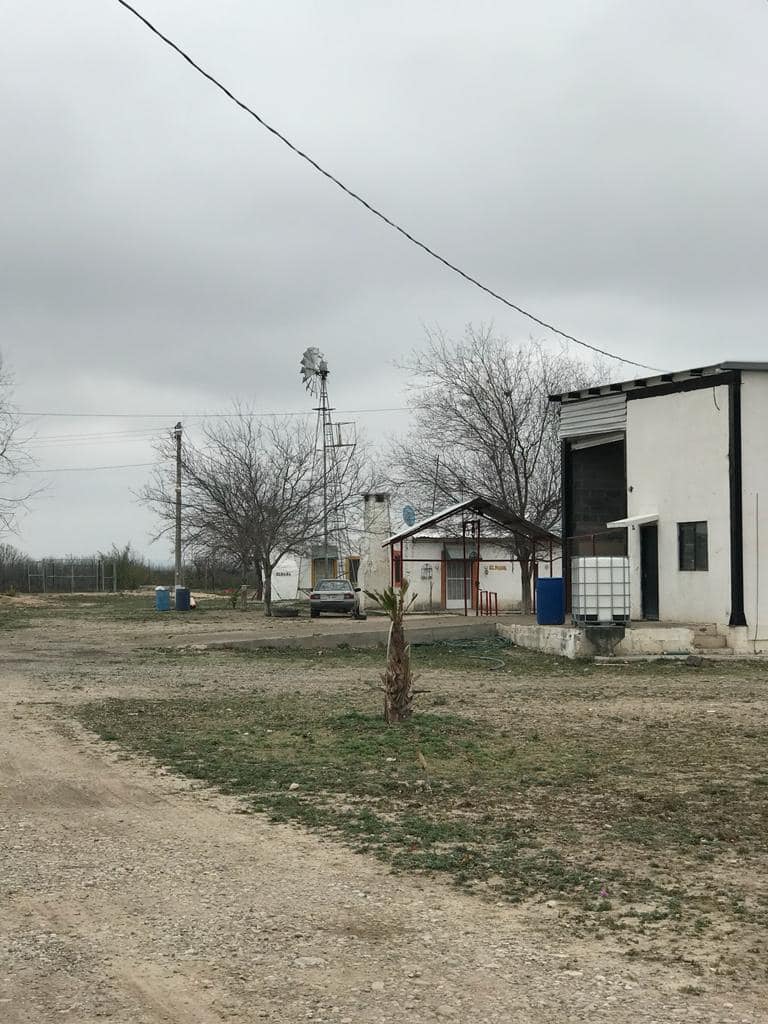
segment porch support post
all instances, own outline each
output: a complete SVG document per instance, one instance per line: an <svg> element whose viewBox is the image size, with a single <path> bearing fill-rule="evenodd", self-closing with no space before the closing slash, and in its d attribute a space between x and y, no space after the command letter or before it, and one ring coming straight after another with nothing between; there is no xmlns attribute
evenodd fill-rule
<svg viewBox="0 0 768 1024"><path fill-rule="evenodd" d="M466 529L467 523L463 518L462 525L463 566L463 588L464 610L465 618L468 613L467 590L467 581L466 577L467 571Z"/></svg>
<svg viewBox="0 0 768 1024"><path fill-rule="evenodd" d="M476 593L475 597L476 601L476 610L479 610L480 602L480 574L482 561L481 556L481 519L478 514L477 523L477 539L476 552L477 574L477 578Z"/></svg>
<svg viewBox="0 0 768 1024"><path fill-rule="evenodd" d="M730 505L730 558L731 608L729 626L747 626L744 608L743 522L742 467L741 387L741 378L740 374L728 384L729 402L729 483Z"/></svg>

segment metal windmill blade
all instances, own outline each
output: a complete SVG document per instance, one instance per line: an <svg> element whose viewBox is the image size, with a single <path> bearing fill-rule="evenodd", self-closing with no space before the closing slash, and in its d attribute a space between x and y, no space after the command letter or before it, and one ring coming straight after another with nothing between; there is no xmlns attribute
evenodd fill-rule
<svg viewBox="0 0 768 1024"><path fill-rule="evenodd" d="M308 347L305 351L302 357L300 367L300 373L306 390L313 394L317 395L319 388L319 383L322 375L327 374L328 370L324 357L317 347Z"/></svg>

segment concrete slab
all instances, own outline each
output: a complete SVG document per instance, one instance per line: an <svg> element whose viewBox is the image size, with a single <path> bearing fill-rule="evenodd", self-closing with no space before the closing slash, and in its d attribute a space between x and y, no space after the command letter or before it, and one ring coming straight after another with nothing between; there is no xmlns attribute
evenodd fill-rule
<svg viewBox="0 0 768 1024"><path fill-rule="evenodd" d="M498 622L497 628L498 635L518 646L571 659L591 657L593 653L591 645L587 641L583 630L574 626L541 626L536 624L534 620L522 620L513 622Z"/></svg>
<svg viewBox="0 0 768 1024"><path fill-rule="evenodd" d="M731 629L721 632L713 625L634 621L625 627L611 628L612 637L602 632L602 627L581 627L570 624L555 626L538 626L534 620L519 617L514 621L498 622L498 633L513 644L530 649L574 659L606 656L622 660L713 655L724 658L736 656L758 656L761 652L757 645L745 643L745 630Z"/></svg>

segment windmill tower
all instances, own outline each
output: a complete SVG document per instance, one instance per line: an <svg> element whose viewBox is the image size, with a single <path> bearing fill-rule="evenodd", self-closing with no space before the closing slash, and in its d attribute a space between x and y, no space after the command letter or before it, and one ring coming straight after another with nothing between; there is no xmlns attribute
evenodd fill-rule
<svg viewBox="0 0 768 1024"><path fill-rule="evenodd" d="M334 422L328 394L328 383L329 369L323 354L315 347L308 347L303 354L300 367L301 377L307 391L318 400L316 435L320 441L321 461L322 510L324 575L330 577L333 558L332 549L340 556L343 549L350 553L349 532L343 498L344 468L339 456L342 449L354 449L356 442L345 440L343 428L347 428L347 434L355 425L351 423Z"/></svg>

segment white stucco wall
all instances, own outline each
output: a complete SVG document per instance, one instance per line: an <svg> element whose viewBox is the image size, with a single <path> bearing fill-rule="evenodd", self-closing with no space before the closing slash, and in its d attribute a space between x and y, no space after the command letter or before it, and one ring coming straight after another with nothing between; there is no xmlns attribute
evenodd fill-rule
<svg viewBox="0 0 768 1024"><path fill-rule="evenodd" d="M718 387L636 400L627 402L627 517L657 513L659 550L659 617L664 622L728 624L730 614L730 548L728 422L728 387ZM678 522L704 521L708 523L708 571L680 571L678 567ZM632 618L641 617L640 560L640 530L629 529Z"/></svg>
<svg viewBox="0 0 768 1024"><path fill-rule="evenodd" d="M287 600L296 600L300 583L300 575L301 569L298 558L290 555L280 560L272 575L272 599L278 601Z"/></svg>
<svg viewBox="0 0 768 1024"><path fill-rule="evenodd" d="M441 560L444 541L413 538L406 542L404 552L405 559L414 558L419 562L405 562L404 570L414 592L419 593L414 608L426 610L430 605L430 580L422 578L422 566L432 566L432 607L436 609L441 607ZM519 567L509 562L509 552L504 548L485 542L481 542L481 562L479 577L480 589L497 593L499 609L507 610L519 607L521 603Z"/></svg>
<svg viewBox="0 0 768 1024"><path fill-rule="evenodd" d="M744 371L742 378L742 486L743 508L744 588L744 601L747 624L747 637L756 643L757 652L768 652L768 373Z"/></svg>
<svg viewBox="0 0 768 1024"><path fill-rule="evenodd" d="M410 538L404 542L404 575L408 578L412 591L419 594L414 606L415 610L430 610L430 581L431 585L431 606L434 611L441 607L441 577L442 567L441 560L444 541L440 539ZM519 566L511 561L508 549L487 541L481 541L481 563L479 573L480 590L497 593L499 611L518 610L521 606L521 579ZM553 557L553 576L561 575L561 566L559 552ZM538 572L540 576L549 576L549 560L539 563ZM431 566L432 573L431 580L421 573L424 566ZM455 546L457 541L450 541L451 546Z"/></svg>

